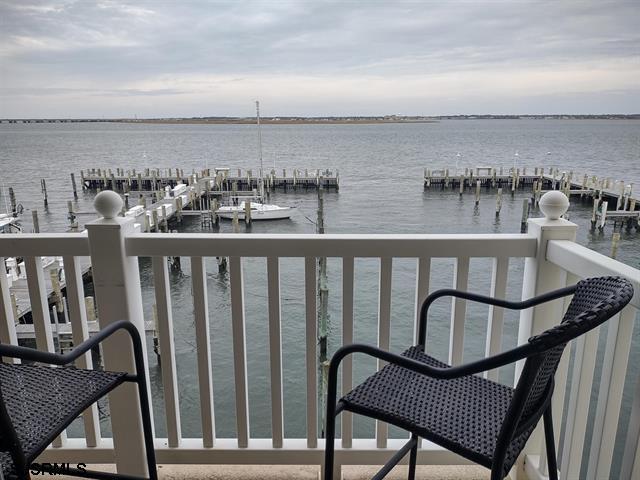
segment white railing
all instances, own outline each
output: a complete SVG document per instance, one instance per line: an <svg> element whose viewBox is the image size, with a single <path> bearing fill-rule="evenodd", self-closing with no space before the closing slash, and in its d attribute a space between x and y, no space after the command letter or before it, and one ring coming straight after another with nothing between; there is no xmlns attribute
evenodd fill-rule
<svg viewBox="0 0 640 480"><path fill-rule="evenodd" d="M598 330L580 339L575 346L575 367L569 375L566 359L558 371L555 397L556 433L563 453L560 461L562 478L607 478L611 467L635 315L640 304L640 272L574 243L576 226L564 220L530 219L528 234L509 235L247 235L225 234L140 234L130 218L104 218L88 225L88 233L74 234L0 235L0 257L24 256L38 349L54 349L40 256L63 256L74 343L86 338L88 334L78 257L91 256L99 320L102 326L124 318L143 328L138 257L152 257L159 343L162 354L163 400L166 418L167 438L155 438L159 463L274 464L322 464L324 445L318 424L317 287L317 257L336 257L342 260L342 343L354 341L354 260L361 257L379 259L378 346L388 349L391 327L391 282L395 258L416 258L415 312L429 291L432 258L454 258L454 287L467 289L470 258L493 258L491 295L505 298L510 258L525 259L523 299L565 285L583 277L614 273L630 279L636 288L635 300L609 326L588 469L580 470L590 403ZM306 439L286 438L284 432L281 320L280 259L292 257L304 259L304 276L306 341ZM272 439L259 439L250 437L243 276L243 259L250 257L266 258L267 280L271 412ZM102 438L95 407L84 413L85 439L60 437L44 456L51 461L115 462L122 472L144 473L140 419L136 411L137 396L134 389L122 389L110 396L113 438ZM235 412L215 412L219 415L236 414L236 438L217 438L214 417L213 384L216 375L212 374L205 260L209 257L229 257L229 275L235 396ZM166 257L190 257L193 299L197 366L202 438L184 438L181 428L171 301ZM376 438L354 438L351 415L343 414L341 440L337 442L336 469L345 464L379 464L392 455L403 440L390 438L384 425L376 424ZM519 343L557 321L562 313L562 300L521 312L518 339ZM640 395L636 394L622 465L623 478L639 478ZM539 432L529 442L514 478L544 478L546 461ZM449 362L460 364L464 347L466 302L454 299L451 306ZM16 343L15 322L6 276L0 275L0 342ZM105 368L116 370L132 369L132 357L126 337L111 339L104 347ZM462 464L468 461L425 440L419 450L419 462L427 464ZM491 307L487 317L486 354L497 353L502 343L503 310ZM343 363L342 389L351 389L353 379L352 363L348 360ZM572 378L567 411L563 412L566 378ZM91 366L89 355L79 360L79 367ZM487 372L487 377L497 379L497 371Z"/></svg>

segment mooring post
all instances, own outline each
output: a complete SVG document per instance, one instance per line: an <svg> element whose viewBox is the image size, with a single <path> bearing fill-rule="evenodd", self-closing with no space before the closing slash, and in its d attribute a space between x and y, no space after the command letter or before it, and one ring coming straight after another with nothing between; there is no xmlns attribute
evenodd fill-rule
<svg viewBox="0 0 640 480"><path fill-rule="evenodd" d="M218 199L214 198L211 203L212 218L212 222L216 227L219 226L219 218L217 213L218 207Z"/></svg>
<svg viewBox="0 0 640 480"><path fill-rule="evenodd" d="M15 194L13 188L14 187L9 187L9 194L11 210L11 213L13 217L17 217L18 213L17 212L17 204Z"/></svg>
<svg viewBox="0 0 640 480"><path fill-rule="evenodd" d="M462 196L464 191L464 183L465 179L464 175L461 174L459 178L459 196Z"/></svg>
<svg viewBox="0 0 640 480"><path fill-rule="evenodd" d="M74 199L78 199L77 189L74 172L70 174L71 178L72 187L74 198Z"/></svg>
<svg viewBox="0 0 640 480"><path fill-rule="evenodd" d="M620 238L620 233L618 232L614 232L612 236L611 256L614 260L617 256L618 249Z"/></svg>
<svg viewBox="0 0 640 480"><path fill-rule="evenodd" d="M233 215L232 221L233 233L239 233L239 229L238 212L237 210L234 210Z"/></svg>
<svg viewBox="0 0 640 480"><path fill-rule="evenodd" d="M70 227L73 228L77 228L76 216L73 210L73 202L69 200L68 202L67 200L68 214L68 219L70 223Z"/></svg>
<svg viewBox="0 0 640 480"><path fill-rule="evenodd" d="M245 201L244 205L245 213L245 224L246 226L250 226L252 221L251 214L251 202L249 201Z"/></svg>
<svg viewBox="0 0 640 480"><path fill-rule="evenodd" d="M500 187L497 192L496 207L496 211L495 213L497 218L500 214L502 203L502 195L503 189Z"/></svg>
<svg viewBox="0 0 640 480"><path fill-rule="evenodd" d="M167 216L166 205L163 204L162 207L162 219L163 229L166 234L168 231L168 220Z"/></svg>
<svg viewBox="0 0 640 480"><path fill-rule="evenodd" d="M603 201L601 205L601 209L600 220L599 228L602 232L603 231L606 223L607 211L608 207L608 203L607 201Z"/></svg>
<svg viewBox="0 0 640 480"><path fill-rule="evenodd" d="M480 199L481 181L477 179L476 183L475 200L475 204L476 206L479 205Z"/></svg>
<svg viewBox="0 0 640 480"><path fill-rule="evenodd" d="M32 210L33 234L34 233L38 233L40 232L39 227L38 213L36 209Z"/></svg>
<svg viewBox="0 0 640 480"><path fill-rule="evenodd" d="M591 220L591 231L595 231L597 219L597 215L599 203L598 198L597 200L594 196L593 203L592 213Z"/></svg>
<svg viewBox="0 0 640 480"><path fill-rule="evenodd" d="M522 214L521 221L521 233L525 233L527 229L527 222L529 214L530 204L528 199L524 199L523 202Z"/></svg>
<svg viewBox="0 0 640 480"><path fill-rule="evenodd" d="M156 232L160 232L159 221L159 217L157 208L154 208L152 211L153 229L154 227Z"/></svg>
<svg viewBox="0 0 640 480"><path fill-rule="evenodd" d="M124 201L125 209L128 210L129 210L129 193L124 193Z"/></svg>
<svg viewBox="0 0 640 480"><path fill-rule="evenodd" d="M45 179L41 179L41 186L44 199L44 207L47 208L48 206L48 197L46 185L46 181Z"/></svg>

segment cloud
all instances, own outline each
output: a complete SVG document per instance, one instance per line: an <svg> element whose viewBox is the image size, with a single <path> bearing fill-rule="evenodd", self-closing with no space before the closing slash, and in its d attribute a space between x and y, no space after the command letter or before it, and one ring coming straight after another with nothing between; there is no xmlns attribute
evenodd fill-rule
<svg viewBox="0 0 640 480"><path fill-rule="evenodd" d="M0 1L0 117L20 116L24 110L44 116L92 116L90 108L120 116L130 113L132 99L138 99L134 108L157 115L242 115L250 109L250 101L258 95L278 101L277 113L329 114L349 108L379 113L382 107L412 113L437 114L434 105L444 105L462 114L485 106L498 96L515 100L525 111L538 108L540 95L571 99L579 94L586 103L583 108L603 108L602 98L610 98L612 90L627 98L626 102L613 101L611 108L621 105L630 112L639 111L638 88L632 78L640 78L640 10L634 1L528 2L480 2L286 1L194 1L174 2L140 1ZM113 97L127 97L120 107ZM69 97L65 107L60 102L61 96Z"/></svg>

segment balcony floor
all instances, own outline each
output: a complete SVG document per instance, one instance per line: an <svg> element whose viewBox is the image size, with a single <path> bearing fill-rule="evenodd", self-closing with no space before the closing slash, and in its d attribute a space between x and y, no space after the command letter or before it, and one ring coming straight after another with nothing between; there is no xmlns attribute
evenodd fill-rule
<svg viewBox="0 0 640 480"><path fill-rule="evenodd" d="M245 465L159 465L159 479L164 480L288 480L319 480L319 471L317 467L307 466L275 466ZM451 466L431 465L417 467L416 480L488 480L490 476L488 469L477 466ZM378 467L370 466L344 466L343 471L343 480L368 480L377 472ZM406 480L406 466L398 466L386 478L390 480ZM106 471L116 471L112 465L90 466L96 469ZM73 480L73 477L59 476L60 480Z"/></svg>

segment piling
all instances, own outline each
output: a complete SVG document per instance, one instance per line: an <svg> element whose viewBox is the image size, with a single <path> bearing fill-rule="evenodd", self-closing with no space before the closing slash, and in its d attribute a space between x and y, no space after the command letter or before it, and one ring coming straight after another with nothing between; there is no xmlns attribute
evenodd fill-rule
<svg viewBox="0 0 640 480"><path fill-rule="evenodd" d="M478 204L479 206L480 198L481 181L477 180L476 184L475 199L475 203L476 207Z"/></svg>
<svg viewBox="0 0 640 480"><path fill-rule="evenodd" d="M124 201L125 209L128 210L129 210L129 193L124 193Z"/></svg>
<svg viewBox="0 0 640 480"><path fill-rule="evenodd" d="M47 208L48 208L48 197L46 185L46 181L45 179L41 179L41 187L43 195L44 203L44 207Z"/></svg>
<svg viewBox="0 0 640 480"><path fill-rule="evenodd" d="M459 184L459 195L462 196L464 191L464 185L465 177L464 175L460 175Z"/></svg>
<svg viewBox="0 0 640 480"><path fill-rule="evenodd" d="M606 219L608 206L608 202L607 201L603 201L601 205L601 209L600 220L599 228L601 231L604 230Z"/></svg>
<svg viewBox="0 0 640 480"><path fill-rule="evenodd" d="M617 256L618 249L620 238L620 234L619 232L615 232L612 237L612 241L611 258L615 259Z"/></svg>
<svg viewBox="0 0 640 480"><path fill-rule="evenodd" d="M233 213L232 224L233 229L233 233L239 233L239 228L238 213L236 209Z"/></svg>
<svg viewBox="0 0 640 480"><path fill-rule="evenodd" d="M11 211L13 217L17 217L17 206L16 199L14 191L12 187L9 187L9 195L10 199Z"/></svg>
<svg viewBox="0 0 640 480"><path fill-rule="evenodd" d="M77 223L76 219L77 217L74 212L73 209L73 202L71 201L67 201L68 212L68 216L67 217L70 223L70 227L73 228L77 228Z"/></svg>
<svg viewBox="0 0 640 480"><path fill-rule="evenodd" d="M74 198L75 199L77 200L78 199L77 188L76 184L75 177L74 173L71 173L71 179L72 187Z"/></svg>
<svg viewBox="0 0 640 480"><path fill-rule="evenodd" d="M245 211L245 222L246 226L250 226L252 221L251 214L251 202L249 201L245 201L244 205Z"/></svg>
<svg viewBox="0 0 640 480"><path fill-rule="evenodd" d="M219 224L219 218L217 213L218 209L218 200L214 198L211 203L212 221L212 223L216 226L220 225Z"/></svg>
<svg viewBox="0 0 640 480"><path fill-rule="evenodd" d="M502 203L502 188L498 188L497 196L496 201L496 209L495 214L497 218L500 214Z"/></svg>
<svg viewBox="0 0 640 480"><path fill-rule="evenodd" d="M530 208L530 203L528 199L524 199L523 201L523 205L521 221L521 233L525 233L527 230L527 222L529 214Z"/></svg>
<svg viewBox="0 0 640 480"><path fill-rule="evenodd" d="M40 232L39 227L38 213L37 210L32 210L33 231L34 233L38 233Z"/></svg>
<svg viewBox="0 0 640 480"><path fill-rule="evenodd" d="M166 205L162 205L162 223L164 232L167 233L168 231L168 221L166 209Z"/></svg>

